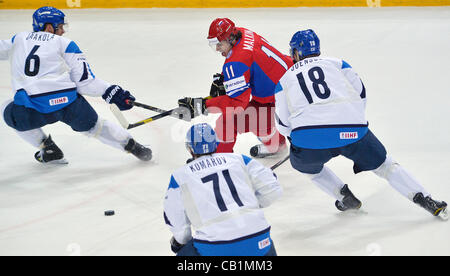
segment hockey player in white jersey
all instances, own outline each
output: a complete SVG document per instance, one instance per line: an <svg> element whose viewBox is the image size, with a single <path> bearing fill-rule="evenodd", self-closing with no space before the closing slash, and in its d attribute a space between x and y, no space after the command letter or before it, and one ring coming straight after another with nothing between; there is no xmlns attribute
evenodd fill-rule
<svg viewBox="0 0 450 276"><path fill-rule="evenodd" d="M266 220L262 208L268 206L281 196L282 190L272 170L263 166L257 161L243 155L232 153L216 153L218 141L214 130L207 124L198 124L191 127L187 134L186 145L194 160L174 172L171 177L164 203L164 219L173 234L171 241L172 250L179 256L275 256L276 252L270 234L270 226ZM192 233L191 226L196 230Z"/></svg>
<svg viewBox="0 0 450 276"><path fill-rule="evenodd" d="M354 196L347 185L342 182L325 164L331 159L340 155L350 159L354 162L354 174L363 171L372 171L377 175L387 180L391 186L411 201L418 204L434 215L447 220L447 204L432 199L430 193L426 191L419 182L387 153L384 146L368 128L368 123L365 117L366 93L365 87L357 74L348 63L340 59L320 56L320 43L319 39L313 30L304 30L294 34L290 42L291 55L295 63L280 80L277 86L275 95L276 103L277 128L281 133L289 138L291 142L291 149L290 160L293 167L299 171L308 175L317 186L336 199L335 205L340 210L359 209L362 203Z"/></svg>
<svg viewBox="0 0 450 276"><path fill-rule="evenodd" d="M146 161L150 160L152 156L151 150L137 143L128 132L115 123L101 119L82 95L86 95L95 97L102 96L107 103L115 104L122 110L133 108L125 101L135 99L129 92L116 85L112 85L98 78L94 75L86 58L75 42L62 36L65 32L64 28L66 24L64 12L52 7L43 7L36 10L33 15L33 32L22 32L15 35L10 40L0 40L0 59L10 59L11 64L12 86L15 93L14 100L9 100L2 105L0 111L7 125L15 129L20 137L32 145L40 149L35 155L36 160L43 163L66 163L63 152L53 141L50 135L46 135L41 128L46 125L60 121L70 126L74 131L83 133L90 137L94 137L107 144L134 155L141 160Z"/></svg>

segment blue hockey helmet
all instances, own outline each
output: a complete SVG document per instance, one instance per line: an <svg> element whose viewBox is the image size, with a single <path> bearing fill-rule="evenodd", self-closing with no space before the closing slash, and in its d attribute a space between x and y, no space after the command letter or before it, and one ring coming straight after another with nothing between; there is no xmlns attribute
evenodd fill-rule
<svg viewBox="0 0 450 276"><path fill-rule="evenodd" d="M304 30L296 32L293 36L289 44L290 46L290 53L292 58L294 58L295 50L297 50L299 55L300 59L310 55L320 55L320 41L317 35L312 29L307 29L309 30Z"/></svg>
<svg viewBox="0 0 450 276"><path fill-rule="evenodd" d="M46 7L42 7L36 10L33 14L33 23L32 25L35 32L39 31L43 31L45 27L45 24L51 24L55 30L58 28L59 24L66 24L65 18L65 14L61 11L60 10L53 7L47 6Z"/></svg>
<svg viewBox="0 0 450 276"><path fill-rule="evenodd" d="M216 134L212 127L206 123L202 123L200 124L196 124L191 127L187 133L186 138L186 148L190 150L193 154L200 155L214 153L217 148L218 142Z"/></svg>

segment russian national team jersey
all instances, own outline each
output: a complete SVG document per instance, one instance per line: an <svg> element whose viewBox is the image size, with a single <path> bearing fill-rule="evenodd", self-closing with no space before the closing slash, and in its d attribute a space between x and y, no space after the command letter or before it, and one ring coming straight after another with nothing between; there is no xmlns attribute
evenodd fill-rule
<svg viewBox="0 0 450 276"><path fill-rule="evenodd" d="M95 78L85 57L75 42L61 36L45 32L23 32L16 35L10 40L6 40L0 41L0 59L5 59L10 56L11 66L12 84L15 94L14 103L18 105L22 105L36 110L42 113L49 113L63 108L73 102L77 97L77 89L92 83ZM89 94L96 95L103 93L108 86L108 84L102 81L96 83L94 90L101 90Z"/></svg>
<svg viewBox="0 0 450 276"><path fill-rule="evenodd" d="M274 103L274 89L279 80L289 67L293 64L290 58L282 54L268 43L264 38L253 32L244 28L236 28L243 33L241 39L233 47L223 66L224 81L224 85L227 95L235 99L250 88L251 90L252 99L261 103Z"/></svg>
<svg viewBox="0 0 450 276"><path fill-rule="evenodd" d="M364 137L368 130L368 124L365 117L365 111L366 95L363 83L348 63L340 59L324 57L312 57L298 62L288 70L278 83L275 91L276 107L276 125L281 134L290 136L294 145L301 148L318 149L341 147L355 142Z"/></svg>
<svg viewBox="0 0 450 276"><path fill-rule="evenodd" d="M164 217L176 240L184 244L194 237L194 245L201 255L265 255L270 248L271 243L269 233L270 227L261 208L269 205L281 195L282 189L272 171L251 158L239 154L229 153L217 153L198 158L175 171L171 177L164 204ZM191 224L195 230L193 236L191 232Z"/></svg>

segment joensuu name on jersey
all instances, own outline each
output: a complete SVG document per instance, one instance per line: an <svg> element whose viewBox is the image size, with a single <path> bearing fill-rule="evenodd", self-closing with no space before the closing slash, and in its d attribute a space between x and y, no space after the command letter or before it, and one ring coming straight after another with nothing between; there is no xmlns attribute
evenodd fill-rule
<svg viewBox="0 0 450 276"><path fill-rule="evenodd" d="M44 41L48 41L52 40L55 36L55 34L46 33L40 32L42 33L32 32L34 33L30 33L26 38L26 40Z"/></svg>
<svg viewBox="0 0 450 276"><path fill-rule="evenodd" d="M206 169L222 165L227 163L226 157L222 156L217 156L219 157L213 157L207 158L197 161L193 161L189 166L192 172L197 172Z"/></svg>
<svg viewBox="0 0 450 276"><path fill-rule="evenodd" d="M315 58L313 59L307 59L299 61L294 64L295 65L291 67L291 71L293 71L305 65L307 65L318 61L322 59L318 58Z"/></svg>

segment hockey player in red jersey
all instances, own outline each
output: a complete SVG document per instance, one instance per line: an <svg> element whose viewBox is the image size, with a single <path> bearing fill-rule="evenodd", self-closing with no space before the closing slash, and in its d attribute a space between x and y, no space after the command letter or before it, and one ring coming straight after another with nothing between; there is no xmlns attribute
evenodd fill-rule
<svg viewBox="0 0 450 276"><path fill-rule="evenodd" d="M285 137L276 130L274 122L274 108L275 104L274 93L275 86L286 71L293 63L289 57L282 54L259 35L247 29L238 27L228 18L217 18L211 24L209 29L208 40L211 47L222 54L226 58L222 73L215 75L210 94L213 98L207 99L186 97L178 101L179 105L189 109L193 117L203 113L207 108L209 113L222 113L216 122L216 132L220 141L217 152L232 152L236 141L237 134L251 132L255 134L262 143L251 148L250 153L253 157L264 157L276 154L286 147Z"/></svg>

